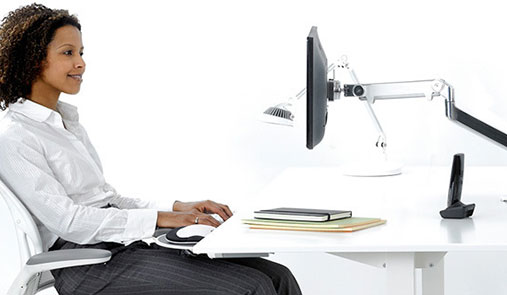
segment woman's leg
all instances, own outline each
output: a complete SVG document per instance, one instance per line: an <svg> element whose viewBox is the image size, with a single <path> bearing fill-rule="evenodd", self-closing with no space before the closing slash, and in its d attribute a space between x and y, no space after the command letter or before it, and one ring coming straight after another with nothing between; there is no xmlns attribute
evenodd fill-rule
<svg viewBox="0 0 507 295"><path fill-rule="evenodd" d="M80 247L110 249L113 255L110 261L104 264L68 268L52 271L55 278L55 286L60 294L253 294L263 295L268 294L277 294L271 277L260 270L230 261L217 259L213 260L201 257L189 257L181 254L181 251L146 245L142 242L137 242L127 246L111 243L102 243L95 245L81 246L67 242L61 249L82 248Z"/></svg>
<svg viewBox="0 0 507 295"><path fill-rule="evenodd" d="M269 276L276 290L278 295L298 295L302 293L297 282L291 271L283 265L274 262L269 260L258 258L242 258L240 259L228 259L228 261L248 267L256 269Z"/></svg>

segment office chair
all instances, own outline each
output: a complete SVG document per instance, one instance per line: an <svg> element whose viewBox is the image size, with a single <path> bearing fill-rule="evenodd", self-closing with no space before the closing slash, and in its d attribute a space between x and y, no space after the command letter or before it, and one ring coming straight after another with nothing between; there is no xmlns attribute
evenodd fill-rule
<svg viewBox="0 0 507 295"><path fill-rule="evenodd" d="M104 263L110 260L111 256L111 252L106 250L98 249L75 249L44 252L42 247L42 243L38 229L33 219L28 211L22 203L4 183L0 180L0 194L3 198L9 209L16 229L16 233L20 255L21 269L11 285L7 293L9 295L31 295L54 285L54 279L50 270L68 267Z"/></svg>

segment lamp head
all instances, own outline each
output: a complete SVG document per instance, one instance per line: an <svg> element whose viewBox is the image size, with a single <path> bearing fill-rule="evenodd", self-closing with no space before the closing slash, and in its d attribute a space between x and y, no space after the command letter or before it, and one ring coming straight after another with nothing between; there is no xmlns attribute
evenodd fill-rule
<svg viewBox="0 0 507 295"><path fill-rule="evenodd" d="M270 107L264 111L263 115L261 120L266 123L288 126L293 127L294 125L294 117L293 106L291 102L285 102L277 105L273 107Z"/></svg>

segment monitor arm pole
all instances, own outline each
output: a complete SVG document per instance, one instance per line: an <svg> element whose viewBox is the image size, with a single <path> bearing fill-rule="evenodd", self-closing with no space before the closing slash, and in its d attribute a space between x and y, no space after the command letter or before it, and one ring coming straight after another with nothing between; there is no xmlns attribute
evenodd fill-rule
<svg viewBox="0 0 507 295"><path fill-rule="evenodd" d="M366 101L372 104L377 100L414 98L425 97L430 100L437 96L443 96L445 99L446 115L450 120L458 122L494 142L499 144L507 149L507 135L499 130L483 122L461 110L455 105L454 92L454 88L449 84L443 80L439 79L434 80L426 80L399 82L378 83L368 84L344 84L342 88L335 88L335 92L343 92L345 97L356 97L360 100Z"/></svg>

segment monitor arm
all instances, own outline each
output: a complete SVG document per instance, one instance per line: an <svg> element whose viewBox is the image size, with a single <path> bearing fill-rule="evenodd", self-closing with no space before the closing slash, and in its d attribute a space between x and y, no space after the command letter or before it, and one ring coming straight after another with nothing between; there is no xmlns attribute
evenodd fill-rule
<svg viewBox="0 0 507 295"><path fill-rule="evenodd" d="M358 83L353 71L349 69L352 78L356 84L345 84L341 88L338 81L329 81L333 86L333 98L338 98L342 91L345 97L356 97L360 100L368 102L372 114L371 104L378 100L416 98L425 97L430 100L437 96L443 96L445 100L446 115L450 120L458 122L467 127L506 148L507 148L507 135L499 130L479 120L456 107L454 96L454 88L442 79L382 83L362 84ZM383 144L385 145L385 135L380 127L380 139L384 140ZM376 124L379 126L378 121L375 117Z"/></svg>

